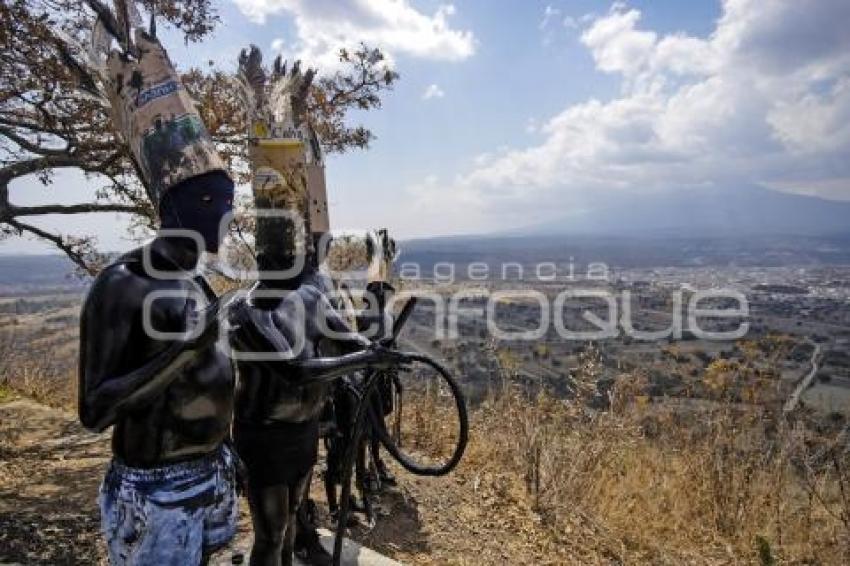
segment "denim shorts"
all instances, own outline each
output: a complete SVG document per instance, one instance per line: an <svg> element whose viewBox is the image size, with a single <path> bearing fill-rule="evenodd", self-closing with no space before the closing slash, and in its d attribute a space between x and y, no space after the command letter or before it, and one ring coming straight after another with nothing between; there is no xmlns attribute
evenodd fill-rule
<svg viewBox="0 0 850 566"><path fill-rule="evenodd" d="M190 461L149 469L132 468L113 460L100 489L99 501L103 531L107 541L110 565L160 565L189 566L201 564L203 557L228 544L235 534L238 515L238 502L235 487L234 456L228 447L223 446L217 453Z"/></svg>

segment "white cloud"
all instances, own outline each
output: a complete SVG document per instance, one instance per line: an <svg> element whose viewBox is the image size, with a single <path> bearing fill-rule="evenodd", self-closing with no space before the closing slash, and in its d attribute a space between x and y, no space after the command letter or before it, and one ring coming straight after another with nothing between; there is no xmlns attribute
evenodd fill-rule
<svg viewBox="0 0 850 566"><path fill-rule="evenodd" d="M636 30L635 25L640 18L640 12L636 10L626 10L615 4L608 16L596 20L593 25L582 34L581 41L589 47L599 69L608 72L621 72L626 75L632 75L644 66L654 49L657 38L655 32Z"/></svg>
<svg viewBox="0 0 850 566"><path fill-rule="evenodd" d="M579 22L577 18L569 15L564 15L562 10L551 5L547 5L544 10L542 18L538 26L542 33L542 43L547 46L553 44L563 31L564 29L571 30L575 30L579 28Z"/></svg>
<svg viewBox="0 0 850 566"><path fill-rule="evenodd" d="M432 84L427 87L422 96L422 100L427 100L435 98L442 98L445 96L445 92L436 84Z"/></svg>
<svg viewBox="0 0 850 566"><path fill-rule="evenodd" d="M839 0L803 3L792 0L723 0L723 13L709 37L697 37L680 33L665 35L641 27L641 13L618 2L605 15L588 18L580 37L600 71L621 77L621 94L610 101L591 100L569 106L542 123L538 132L544 138L540 144L512 149L491 159L471 163L468 171L447 183L430 183L428 199L444 210L453 206L452 201L480 204L493 226L504 225L508 217L545 211L561 214L569 208L610 198L619 191L643 191L712 185L737 186L754 183L817 193L827 197L850 198L850 59L850 34L846 34L846 22L850 20L850 2Z"/></svg>
<svg viewBox="0 0 850 566"><path fill-rule="evenodd" d="M561 10L550 5L547 5L544 10L544 15L539 25L539 27L541 30L547 27L551 21L560 16Z"/></svg>
<svg viewBox="0 0 850 566"><path fill-rule="evenodd" d="M454 5L441 5L432 16L413 8L408 0L233 0L238 8L250 19L259 23L265 23L269 16L284 13L293 16L297 37L287 41L292 50L284 55L302 59L307 63L325 70L332 69L337 65L337 53L341 47L355 47L360 41L382 48L391 59L394 54L404 54L425 59L455 61L466 59L475 53L476 40L472 31L455 29L448 21L455 12Z"/></svg>

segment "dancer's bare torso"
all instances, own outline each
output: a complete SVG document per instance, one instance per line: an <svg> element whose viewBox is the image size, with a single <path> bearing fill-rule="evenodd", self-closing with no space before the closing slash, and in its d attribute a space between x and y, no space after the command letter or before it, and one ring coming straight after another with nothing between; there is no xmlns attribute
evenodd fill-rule
<svg viewBox="0 0 850 566"><path fill-rule="evenodd" d="M298 423L317 418L322 410L328 395L329 381L306 382L300 368L309 360L317 373L327 372L334 366L345 366L339 359L331 361L333 357L369 348L369 341L352 332L332 306L326 295L331 283L322 275L316 274L307 278L296 290L276 292L277 299L262 298L267 289L255 288L249 301L253 324L263 327L278 340L269 350L290 350L291 360L275 364L266 364L249 361L237 361L239 380L236 396L235 419L239 422L257 424Z"/></svg>
<svg viewBox="0 0 850 566"><path fill-rule="evenodd" d="M232 416L234 379L230 361L216 342L218 330L214 321L197 340L170 340L151 337L144 324L144 309L148 308L150 327L160 332L184 333L192 323L193 313L209 305L205 290L192 278L154 279L143 272L141 262L131 261L110 266L96 279L84 305L81 317L81 336L79 412L82 421L89 429L102 430L113 425L112 445L115 456L134 467L154 467L211 453L219 447L228 434ZM167 291L169 295L147 303L145 298L158 291Z"/></svg>

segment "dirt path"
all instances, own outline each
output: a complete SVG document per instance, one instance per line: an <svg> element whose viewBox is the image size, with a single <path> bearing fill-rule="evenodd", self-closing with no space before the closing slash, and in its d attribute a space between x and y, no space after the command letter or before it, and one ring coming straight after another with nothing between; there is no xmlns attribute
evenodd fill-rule
<svg viewBox="0 0 850 566"><path fill-rule="evenodd" d="M99 516L96 504L97 489L108 459L108 437L86 433L72 415L25 400L16 400L0 405L0 561L25 564L97 564L103 560L99 531Z"/></svg>
<svg viewBox="0 0 850 566"><path fill-rule="evenodd" d="M784 411L787 413L793 411L799 403L802 396L811 384L819 369L819 361L822 349L820 344L807 339L808 342L814 346L810 361L810 371L804 376L800 380L794 391L784 406Z"/></svg>
<svg viewBox="0 0 850 566"><path fill-rule="evenodd" d="M0 564L105 564L105 558L96 499L99 485L109 459L109 436L89 433L82 428L73 414L44 406L25 398L0 403ZM418 513L410 505L410 500L398 493L387 495L382 504L383 513L394 517L370 533L358 532L392 555L416 554L425 550L419 537ZM251 529L247 508L243 500L239 531L234 545L214 558L214 566L230 564L233 553L244 553L246 559L251 542ZM345 563L375 566L388 566L398 563L353 544L348 544ZM329 536L322 540L328 547L332 542Z"/></svg>

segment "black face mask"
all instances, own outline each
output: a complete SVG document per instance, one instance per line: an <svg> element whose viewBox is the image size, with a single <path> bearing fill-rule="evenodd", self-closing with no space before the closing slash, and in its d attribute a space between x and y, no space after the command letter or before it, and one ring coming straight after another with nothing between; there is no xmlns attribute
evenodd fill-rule
<svg viewBox="0 0 850 566"><path fill-rule="evenodd" d="M224 230L221 224L222 220L233 208L234 185L231 179L222 173L214 172L192 178L170 189L163 195L160 206L161 227L165 229L185 229L198 233L203 241L206 251L217 254Z"/></svg>

